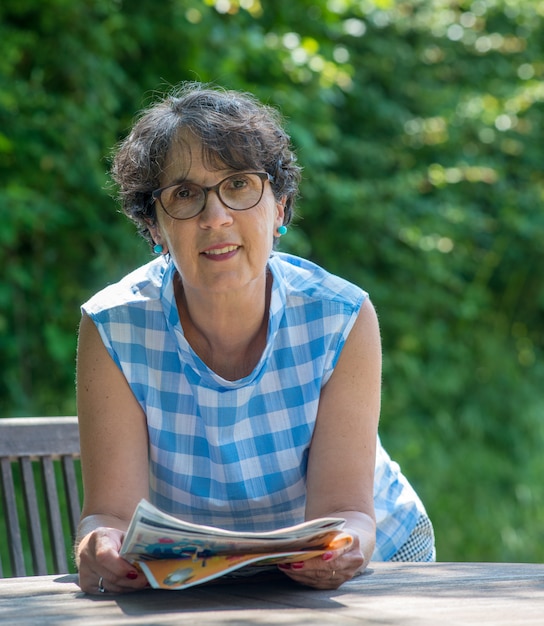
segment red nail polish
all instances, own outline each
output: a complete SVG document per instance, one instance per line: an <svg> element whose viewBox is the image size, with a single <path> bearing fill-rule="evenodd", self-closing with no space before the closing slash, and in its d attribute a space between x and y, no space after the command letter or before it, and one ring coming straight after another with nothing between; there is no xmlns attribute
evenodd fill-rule
<svg viewBox="0 0 544 626"><path fill-rule="evenodd" d="M322 560L327 561L333 558L334 555L333 552L327 551L322 556Z"/></svg>
<svg viewBox="0 0 544 626"><path fill-rule="evenodd" d="M304 566L304 562L294 562L296 563L292 563L291 566L293 569L298 570L302 569Z"/></svg>
<svg viewBox="0 0 544 626"><path fill-rule="evenodd" d="M291 567L292 566L288 563L280 563L279 565L278 563L278 568L282 569L283 570L289 570Z"/></svg>
<svg viewBox="0 0 544 626"><path fill-rule="evenodd" d="M134 580L138 577L138 573L135 571L130 571L126 574L126 578L131 579L129 580Z"/></svg>

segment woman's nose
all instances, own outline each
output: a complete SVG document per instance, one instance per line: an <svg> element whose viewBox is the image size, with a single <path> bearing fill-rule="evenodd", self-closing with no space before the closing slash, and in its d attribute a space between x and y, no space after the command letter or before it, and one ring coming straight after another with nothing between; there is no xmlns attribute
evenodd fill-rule
<svg viewBox="0 0 544 626"><path fill-rule="evenodd" d="M205 205L203 211L199 214L200 222L203 227L215 227L227 225L233 222L232 210L227 207L221 200L215 190L210 190L207 195Z"/></svg>

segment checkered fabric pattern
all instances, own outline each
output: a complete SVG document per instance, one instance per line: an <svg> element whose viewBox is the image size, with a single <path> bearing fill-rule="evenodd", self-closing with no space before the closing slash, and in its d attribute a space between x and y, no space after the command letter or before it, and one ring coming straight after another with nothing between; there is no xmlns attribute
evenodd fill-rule
<svg viewBox="0 0 544 626"><path fill-rule="evenodd" d="M391 557L390 561L429 562L434 562L436 559L436 553L433 527L429 518L426 514L422 514L418 522L404 545Z"/></svg>
<svg viewBox="0 0 544 626"><path fill-rule="evenodd" d="M105 288L82 307L93 320L113 360L120 367L147 417L150 447L150 488L152 501L162 509L189 521L246 531L270 529L303 521L307 459L321 390L331 374L367 293L305 260L275 252L268 262L273 278L267 344L260 361L248 377L230 382L213 373L196 355L183 335L173 291L174 265L161 257L133 272L118 283ZM376 557L389 558L404 544L419 519L420 502L385 452L378 455L377 475L381 483L376 486L378 525L383 522Z"/></svg>

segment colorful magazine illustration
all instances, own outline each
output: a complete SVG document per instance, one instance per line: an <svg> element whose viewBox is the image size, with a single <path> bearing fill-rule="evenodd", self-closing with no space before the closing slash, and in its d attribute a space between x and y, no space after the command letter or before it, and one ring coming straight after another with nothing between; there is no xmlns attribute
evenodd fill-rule
<svg viewBox="0 0 544 626"><path fill-rule="evenodd" d="M188 588L229 574L247 566L269 566L273 564L306 560L322 554L328 550L350 545L353 539L341 530L346 520L339 518L320 518L289 527L267 532L238 532L185 522L161 511L145 500L141 500L133 516L121 550L121 555L142 570L153 588L178 590Z"/></svg>

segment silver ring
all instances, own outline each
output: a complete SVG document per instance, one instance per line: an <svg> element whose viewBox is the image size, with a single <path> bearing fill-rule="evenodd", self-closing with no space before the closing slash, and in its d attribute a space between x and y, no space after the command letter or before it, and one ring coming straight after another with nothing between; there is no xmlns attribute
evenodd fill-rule
<svg viewBox="0 0 544 626"><path fill-rule="evenodd" d="M107 592L106 591L103 585L103 578L101 575L98 581L98 591L103 594L103 593Z"/></svg>

